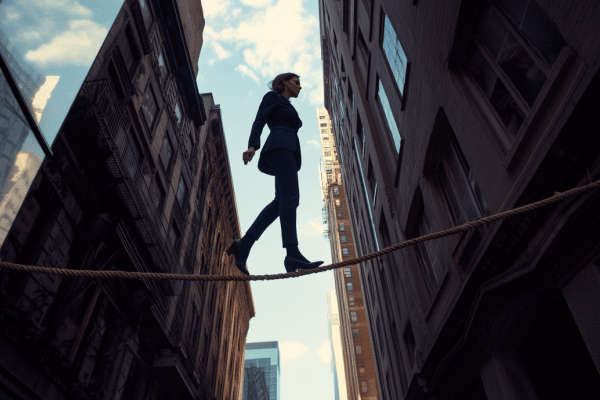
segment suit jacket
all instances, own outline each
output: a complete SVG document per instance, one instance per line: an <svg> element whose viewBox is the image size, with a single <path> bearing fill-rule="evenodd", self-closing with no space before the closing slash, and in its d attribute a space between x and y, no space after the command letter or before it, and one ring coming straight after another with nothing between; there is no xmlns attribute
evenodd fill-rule
<svg viewBox="0 0 600 400"><path fill-rule="evenodd" d="M253 124L248 144L248 147L254 147L257 151L260 147L260 137L265 124L269 127L270 133L261 152L258 164L258 169L262 172L269 175L274 175L272 168L266 163L262 156L266 152L276 149L287 149L293 151L297 167L298 172L301 166L301 153L300 144L297 133L302 124L297 112L288 99L273 91L269 91L263 98L259 107L256 118Z"/></svg>

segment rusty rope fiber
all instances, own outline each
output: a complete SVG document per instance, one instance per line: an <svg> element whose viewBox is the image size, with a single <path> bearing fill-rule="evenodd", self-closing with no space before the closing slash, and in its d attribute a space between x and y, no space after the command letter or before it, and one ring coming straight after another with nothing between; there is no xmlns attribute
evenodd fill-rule
<svg viewBox="0 0 600 400"><path fill-rule="evenodd" d="M378 251L356 258L329 265L308 270L301 270L294 272L266 275L201 275L158 273L149 273L118 271L78 270L32 266L9 263L0 261L0 268L11 270L52 275L59 275L77 277L90 277L98 279L139 279L162 280L205 281L244 281L275 280L298 277L322 272L344 267L379 257L388 253L423 242L448 236L475 229L484 225L514 216L525 214L531 211L595 189L600 188L600 180L595 182L560 193L557 193L551 197L510 210L475 220L453 228L404 241Z"/></svg>

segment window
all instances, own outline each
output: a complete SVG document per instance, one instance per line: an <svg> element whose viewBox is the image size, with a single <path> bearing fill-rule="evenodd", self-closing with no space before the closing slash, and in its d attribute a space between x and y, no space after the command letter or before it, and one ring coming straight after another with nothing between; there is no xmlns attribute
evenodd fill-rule
<svg viewBox="0 0 600 400"><path fill-rule="evenodd" d="M327 152L325 152L324 155L327 156L331 156L331 152L329 151Z"/></svg>
<svg viewBox="0 0 600 400"><path fill-rule="evenodd" d="M347 243L347 236L345 235L341 235L340 238L341 243Z"/></svg>
<svg viewBox="0 0 600 400"><path fill-rule="evenodd" d="M148 130L150 131L153 125L153 122L157 114L158 108L155 95L151 84L149 84L144 95L144 97L141 108L142 109L142 113L146 122Z"/></svg>
<svg viewBox="0 0 600 400"><path fill-rule="evenodd" d="M466 67L489 101L509 133L514 137L518 132L525 118L538 96L560 52L567 44L555 24L535 0L526 0L518 2L507 0L499 0L500 8L490 1L486 1L481 7L477 26L469 44Z"/></svg>
<svg viewBox="0 0 600 400"><path fill-rule="evenodd" d="M123 162L131 178L135 178L136 174L140 167L141 161L141 151L134 136L134 132L133 129L130 129L129 134L126 139L125 148L123 154Z"/></svg>
<svg viewBox="0 0 600 400"><path fill-rule="evenodd" d="M177 102L174 109L175 121L178 126L180 124L182 120L182 116L181 109L179 105L179 102Z"/></svg>
<svg viewBox="0 0 600 400"><path fill-rule="evenodd" d="M333 194L337 196L338 194L339 196L339 188L335 187L333 190Z"/></svg>
<svg viewBox="0 0 600 400"><path fill-rule="evenodd" d="M419 268L430 297L434 295L441 284L442 273L440 263L435 252L433 243L431 241L427 242L422 242L413 247L417 259ZM433 232L428 214L424 208L422 196L417 205L417 218L411 238L422 236Z"/></svg>
<svg viewBox="0 0 600 400"><path fill-rule="evenodd" d="M160 73L160 77L164 82L164 80L167 76L168 72L166 62L162 51L161 51L158 57L158 65Z"/></svg>
<svg viewBox="0 0 600 400"><path fill-rule="evenodd" d="M355 348L355 353L359 355L362 354L362 346L360 345L356 345Z"/></svg>
<svg viewBox="0 0 600 400"><path fill-rule="evenodd" d="M345 267L345 277L347 278L351 278L351 268L349 267Z"/></svg>
<svg viewBox="0 0 600 400"><path fill-rule="evenodd" d="M378 76L377 78L377 89L376 96L382 109L386 123L392 136L393 141L396 151L400 152L401 138L392 110L389 100L384 87Z"/></svg>
<svg viewBox="0 0 600 400"><path fill-rule="evenodd" d="M366 373L366 371L364 367L359 367L358 369L358 373L361 374L361 375Z"/></svg>
<svg viewBox="0 0 600 400"><path fill-rule="evenodd" d="M357 328L353 328L352 330L352 334L354 339L359 339L360 337L359 329Z"/></svg>
<svg viewBox="0 0 600 400"><path fill-rule="evenodd" d="M319 118L320 119L325 119L325 116L324 115L320 115Z"/></svg>
<svg viewBox="0 0 600 400"><path fill-rule="evenodd" d="M327 123L321 123L320 126L322 127L326 127L327 125Z"/></svg>
<svg viewBox="0 0 600 400"><path fill-rule="evenodd" d="M343 256L349 256L349 253L348 248L342 248L342 252Z"/></svg>
<svg viewBox="0 0 600 400"><path fill-rule="evenodd" d="M361 384L361 391L362 393L366 393L368 390L367 382L366 381L362 381L360 382Z"/></svg>
<svg viewBox="0 0 600 400"><path fill-rule="evenodd" d="M338 209L337 212L337 216L338 218L342 218L343 217L343 213L341 209Z"/></svg>
<svg viewBox="0 0 600 400"><path fill-rule="evenodd" d="M324 140L328 140L329 138L327 134L326 134L322 136L323 141Z"/></svg>
<svg viewBox="0 0 600 400"><path fill-rule="evenodd" d="M163 203L165 196L165 191L158 175L155 175L155 176L152 183L151 192L151 196L154 203L157 209L160 209Z"/></svg>
<svg viewBox="0 0 600 400"><path fill-rule="evenodd" d="M330 144L329 142L325 142L323 146L325 148L330 148Z"/></svg>
<svg viewBox="0 0 600 400"><path fill-rule="evenodd" d="M346 284L346 288L347 292L352 292L353 290L353 283L351 282L347 282Z"/></svg>
<svg viewBox="0 0 600 400"><path fill-rule="evenodd" d="M487 204L471 171L467 162L453 133L450 133L449 144L446 148L437 170L437 180L448 208L454 227L488 214Z"/></svg>
<svg viewBox="0 0 600 400"><path fill-rule="evenodd" d="M345 227L344 223L339 223L338 226L339 231L345 231Z"/></svg>
<svg viewBox="0 0 600 400"><path fill-rule="evenodd" d="M358 321L357 316L357 312L353 311L352 312L351 310L350 315L351 322L356 322Z"/></svg>
<svg viewBox="0 0 600 400"><path fill-rule="evenodd" d="M163 142L160 153L160 158L163 168L167 171L169 170L170 164L172 158L173 152L173 148L170 140L168 131L166 131L163 140Z"/></svg>
<svg viewBox="0 0 600 400"><path fill-rule="evenodd" d="M408 63L406 55L388 16L382 11L382 18L380 38L380 46L382 47L387 63L390 68L393 77L401 96L404 96Z"/></svg>
<svg viewBox="0 0 600 400"><path fill-rule="evenodd" d="M183 175L181 175L178 186L176 195L179 205L182 209L185 209L185 203L188 197L188 188Z"/></svg>
<svg viewBox="0 0 600 400"><path fill-rule="evenodd" d="M130 25L127 25L125 31L125 37L126 41L121 43L119 47L122 56L130 76L133 77L135 67L140 56L135 39L133 32Z"/></svg>
<svg viewBox="0 0 600 400"><path fill-rule="evenodd" d="M355 300L354 296L348 296L348 302L350 307L354 307L355 305Z"/></svg>
<svg viewBox="0 0 600 400"><path fill-rule="evenodd" d="M169 229L169 238L173 247L176 249L178 249L180 242L180 238L181 234L179 229L177 226L176 222L172 219L171 225Z"/></svg>
<svg viewBox="0 0 600 400"><path fill-rule="evenodd" d="M335 202L336 207L340 207L341 205L341 203L339 199L336 199Z"/></svg>
<svg viewBox="0 0 600 400"><path fill-rule="evenodd" d="M360 78L364 86L366 86L368 70L369 56L370 58L367 44L360 29L359 28L358 35L357 48L358 48L356 53L357 55L356 59Z"/></svg>
<svg viewBox="0 0 600 400"><path fill-rule="evenodd" d="M332 182L333 178L330 176L327 177L328 182Z"/></svg>
<svg viewBox="0 0 600 400"><path fill-rule="evenodd" d="M150 27L152 20L152 15L149 4L148 5L148 0L141 0L139 1L141 8L142 14L146 27Z"/></svg>
<svg viewBox="0 0 600 400"><path fill-rule="evenodd" d="M373 200L375 203L376 195L377 182L376 180L373 165L370 156L369 157L368 166L367 177L367 181L374 200Z"/></svg>

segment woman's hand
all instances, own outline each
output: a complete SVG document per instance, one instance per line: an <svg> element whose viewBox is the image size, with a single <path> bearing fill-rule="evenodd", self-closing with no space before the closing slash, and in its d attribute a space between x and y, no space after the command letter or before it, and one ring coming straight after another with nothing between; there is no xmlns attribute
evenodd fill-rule
<svg viewBox="0 0 600 400"><path fill-rule="evenodd" d="M254 156L255 152L255 148L253 147L249 147L248 150L243 153L243 160L245 165L247 165L248 162L251 161Z"/></svg>

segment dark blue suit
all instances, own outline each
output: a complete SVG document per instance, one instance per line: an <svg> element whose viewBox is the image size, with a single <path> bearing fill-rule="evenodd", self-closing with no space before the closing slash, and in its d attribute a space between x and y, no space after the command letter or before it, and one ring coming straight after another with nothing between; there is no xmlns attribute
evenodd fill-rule
<svg viewBox="0 0 600 400"><path fill-rule="evenodd" d="M301 166L301 153L300 144L297 133L302 124L298 114L288 99L272 90L264 96L251 131L248 147L260 148L260 137L265 124L269 127L271 131L261 152L258 163L258 169L265 174L275 176L275 199L264 208L247 232L257 240L266 229L276 218L280 217L283 246L298 245L296 226L296 209L299 204L299 197L298 172Z"/></svg>

